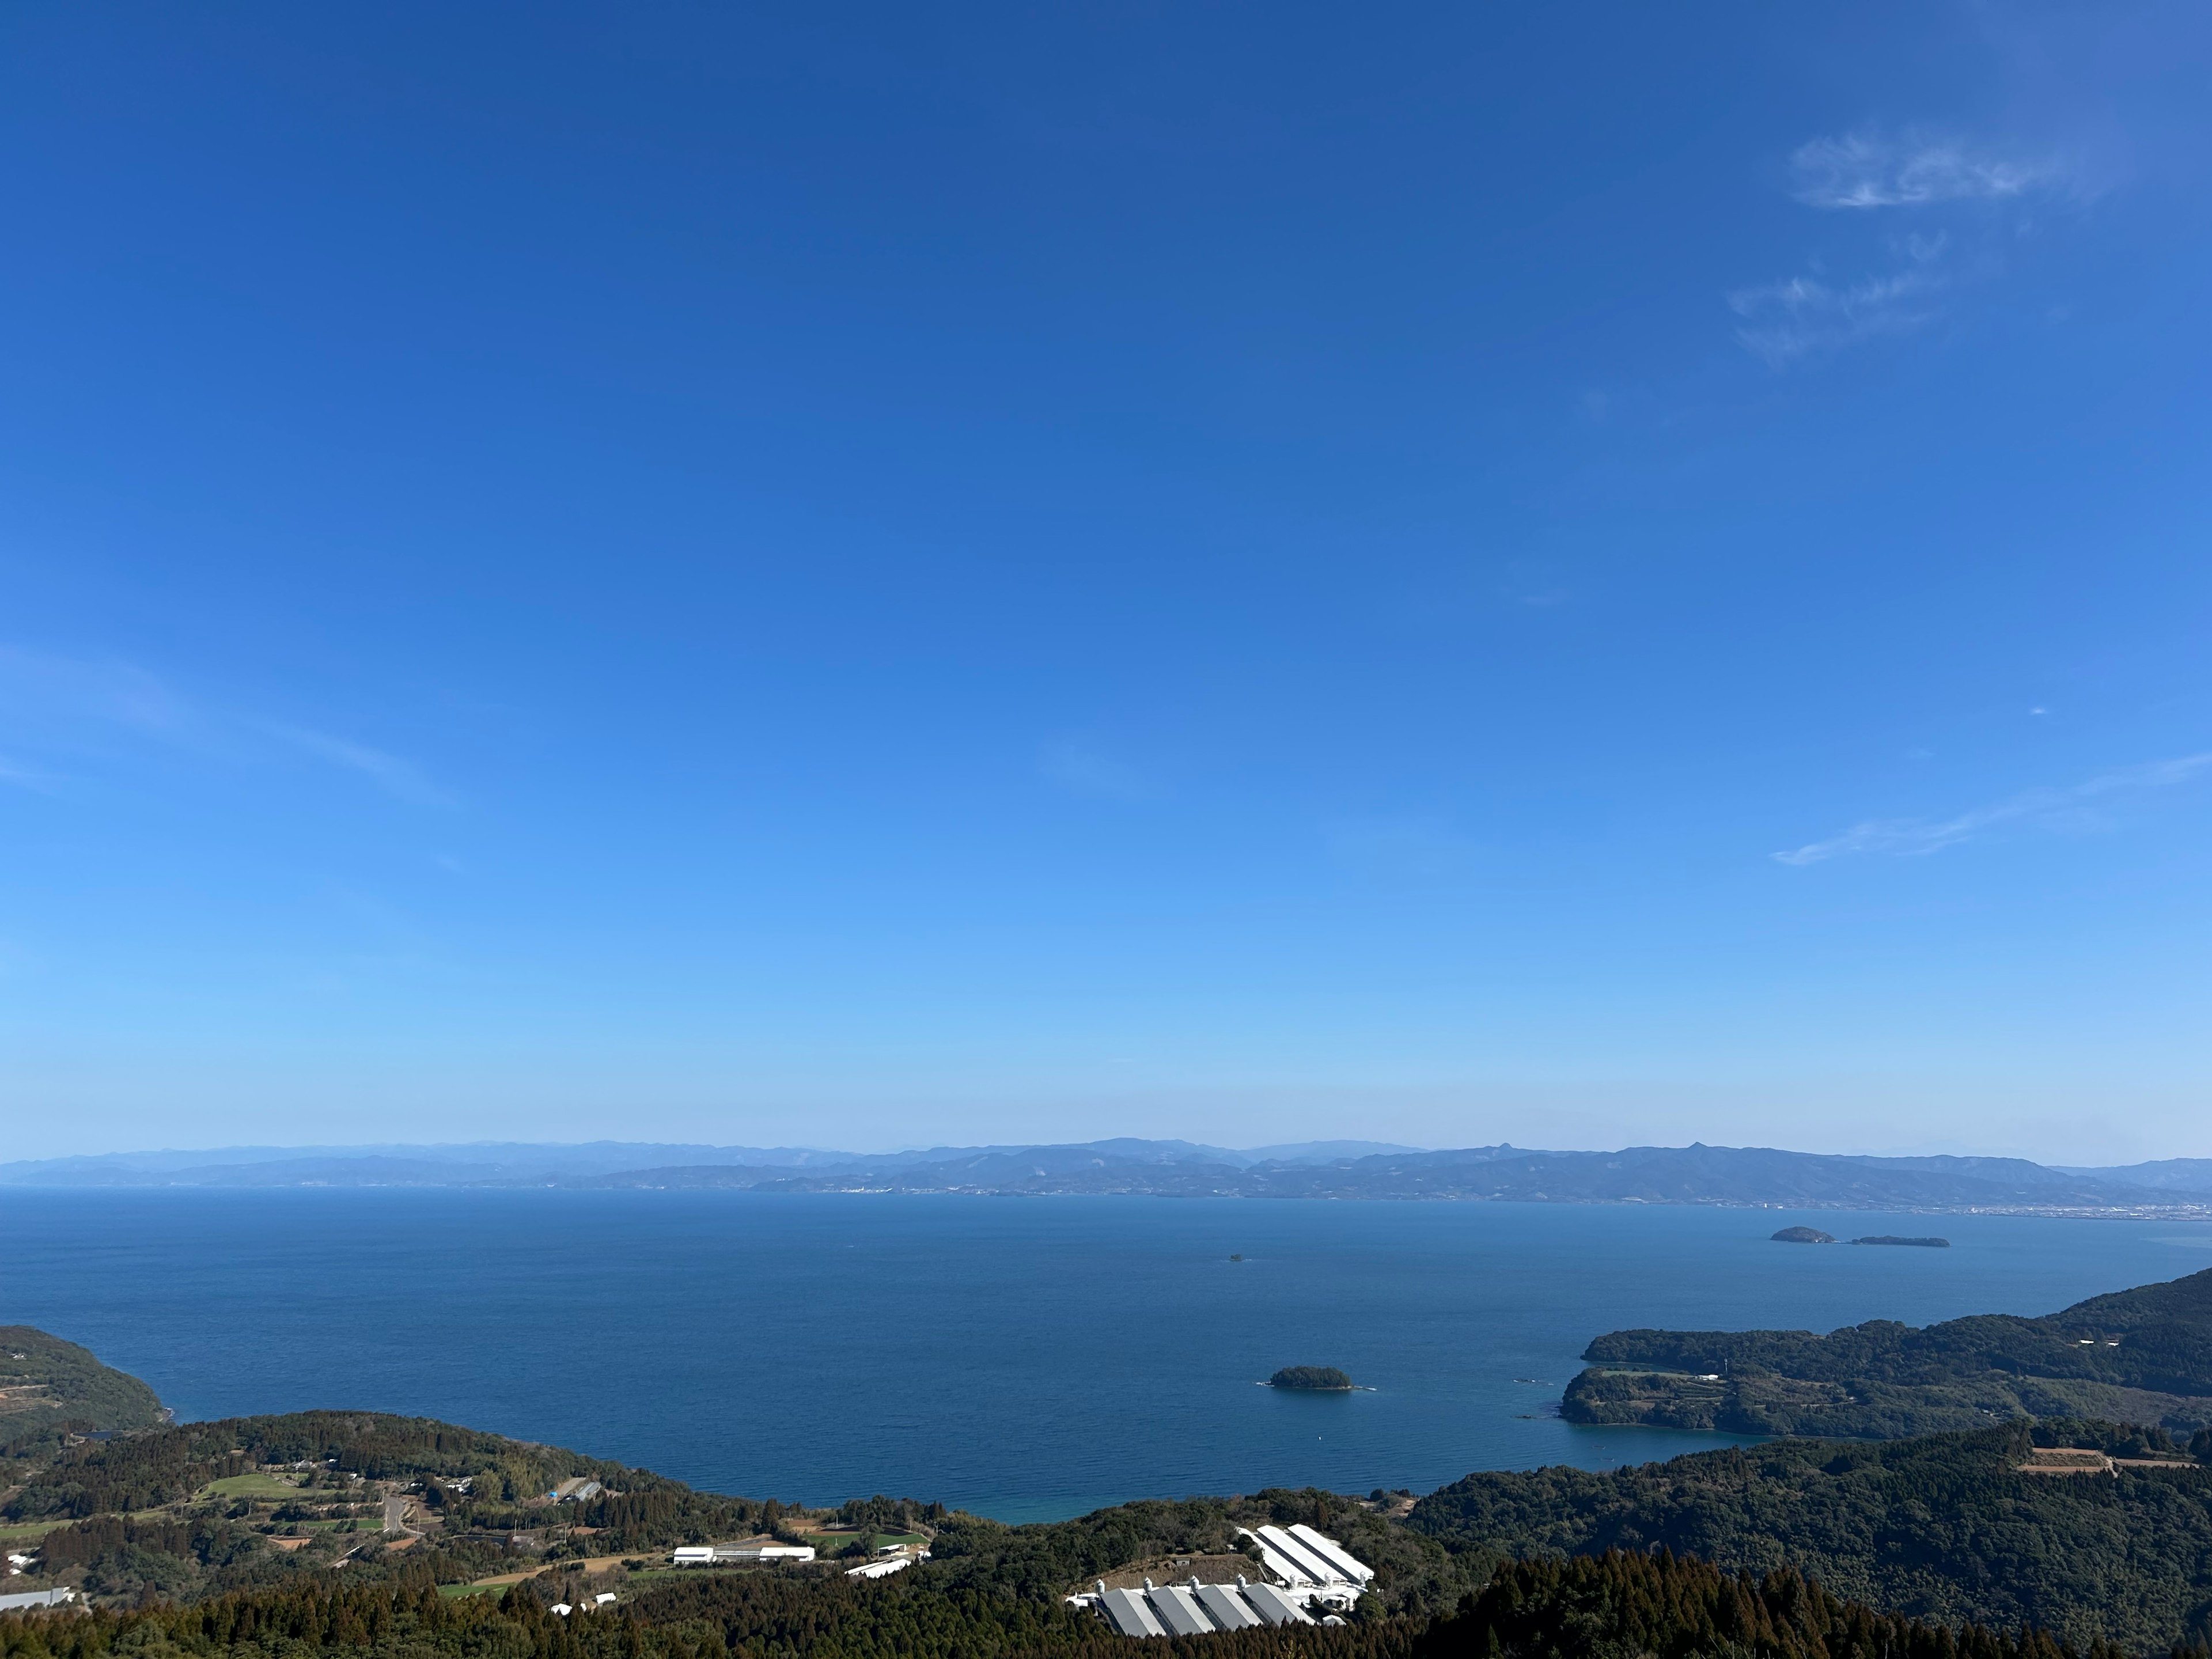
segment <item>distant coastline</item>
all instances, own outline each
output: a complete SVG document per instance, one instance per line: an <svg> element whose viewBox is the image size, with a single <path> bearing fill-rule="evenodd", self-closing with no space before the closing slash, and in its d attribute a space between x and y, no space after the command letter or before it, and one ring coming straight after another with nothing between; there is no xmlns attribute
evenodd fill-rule
<svg viewBox="0 0 2212 1659"><path fill-rule="evenodd" d="M1640 1147L1610 1152L1537 1151L1505 1145L1431 1152L1356 1140L1313 1142L1241 1151L1184 1141L1121 1139L1079 1144L945 1148L869 1156L802 1148L746 1148L607 1142L568 1146L518 1144L270 1149L108 1155L0 1164L0 1187L239 1188L285 1187L749 1190L766 1193L945 1194L1002 1196L1114 1195L1698 1206L1802 1211L2212 1218L2212 1159L2179 1159L2108 1169L2054 1168L2014 1158L1847 1157L1764 1148Z"/></svg>

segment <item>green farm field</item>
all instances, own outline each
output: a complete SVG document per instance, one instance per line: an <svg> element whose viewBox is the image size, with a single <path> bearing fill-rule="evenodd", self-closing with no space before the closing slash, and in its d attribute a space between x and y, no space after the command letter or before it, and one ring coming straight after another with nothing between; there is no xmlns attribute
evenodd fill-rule
<svg viewBox="0 0 2212 1659"><path fill-rule="evenodd" d="M255 1471L216 1480L201 1490L200 1496L282 1500L299 1497L301 1489L289 1480L262 1472Z"/></svg>

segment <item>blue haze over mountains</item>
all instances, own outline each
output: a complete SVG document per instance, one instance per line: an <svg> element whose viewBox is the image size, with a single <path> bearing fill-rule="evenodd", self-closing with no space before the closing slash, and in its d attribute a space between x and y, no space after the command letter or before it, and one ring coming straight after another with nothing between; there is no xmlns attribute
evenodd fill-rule
<svg viewBox="0 0 2212 1659"><path fill-rule="evenodd" d="M2107 1168L2049 1166L2011 1158L1832 1156L1766 1148L1642 1146L1613 1152L1550 1151L1501 1146L1433 1151L1366 1141L1322 1141L1237 1150L1182 1141L1118 1138L1080 1144L939 1147L871 1154L797 1147L764 1148L603 1141L580 1145L491 1143L305 1148L246 1147L108 1154L0 1164L0 1184L47 1187L544 1187L750 1189L783 1193L871 1191L1030 1195L1127 1194L1158 1196L1719 1204L1847 1209L2212 1212L2212 1159L2174 1158Z"/></svg>

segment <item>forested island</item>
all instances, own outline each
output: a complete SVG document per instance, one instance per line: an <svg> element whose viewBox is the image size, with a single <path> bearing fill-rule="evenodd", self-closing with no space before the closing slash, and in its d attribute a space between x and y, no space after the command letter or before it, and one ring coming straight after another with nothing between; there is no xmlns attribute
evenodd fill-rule
<svg viewBox="0 0 2212 1659"><path fill-rule="evenodd" d="M1354 1390L1357 1386L1348 1374L1335 1366L1300 1366L1282 1367L1270 1376L1269 1385L1277 1389L1303 1391L1328 1392L1346 1392Z"/></svg>
<svg viewBox="0 0 2212 1659"><path fill-rule="evenodd" d="M2080 1417L2155 1425L2184 1436L2212 1425L2212 1269L2178 1280L2095 1297L2041 1318L1979 1315L1919 1328L1881 1320L1820 1335L1808 1331L1686 1332L1642 1329L1613 1332L1593 1340L1583 1356L1589 1367L1568 1385L1560 1409L1570 1420L1591 1424L1636 1424L1747 1433L1894 1437L1977 1427L2015 1418Z"/></svg>
<svg viewBox="0 0 2212 1659"><path fill-rule="evenodd" d="M1778 1231L1771 1236L1771 1242L1810 1244L1832 1243L1836 1242L1833 1235L1808 1226L1793 1225Z"/></svg>

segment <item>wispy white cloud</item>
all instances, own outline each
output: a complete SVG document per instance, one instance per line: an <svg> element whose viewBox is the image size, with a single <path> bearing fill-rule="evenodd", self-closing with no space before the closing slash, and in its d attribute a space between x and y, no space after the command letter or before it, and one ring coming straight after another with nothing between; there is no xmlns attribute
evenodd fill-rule
<svg viewBox="0 0 2212 1659"><path fill-rule="evenodd" d="M18 728L88 725L124 727L138 732L176 737L196 724L191 708L161 680L134 664L111 658L77 658L0 646L0 716Z"/></svg>
<svg viewBox="0 0 2212 1659"><path fill-rule="evenodd" d="M112 657L75 657L0 646L0 736L10 751L0 763L0 782L46 790L80 771L111 767L133 755L187 756L202 763L238 763L272 759L271 744L366 778L396 798L420 805L450 805L452 799L410 761L351 739L189 698L155 673L134 663Z"/></svg>
<svg viewBox="0 0 2212 1659"><path fill-rule="evenodd" d="M414 763L381 750L313 729L275 722L258 722L270 735L302 752L363 775L398 799L419 805L441 806L452 805L452 797L434 785Z"/></svg>
<svg viewBox="0 0 2212 1659"><path fill-rule="evenodd" d="M1079 743L1060 740L1046 745L1039 757L1038 770L1046 780L1070 793L1092 799L1123 801L1141 799L1152 793L1151 782L1138 769Z"/></svg>
<svg viewBox="0 0 2212 1659"><path fill-rule="evenodd" d="M1736 331L1740 343L1777 368L1878 336L1899 334L1924 325L1933 314L1933 296L1945 285L1942 273L1909 267L1890 275L1837 288L1807 276L1736 290L1727 296L1729 306L1746 323Z"/></svg>
<svg viewBox="0 0 2212 1659"><path fill-rule="evenodd" d="M1784 368L1863 342L1908 333L1937 317L1950 290L1972 277L1990 276L2003 257L1987 245L1985 220L1982 258L1968 258L1962 269L1945 262L1953 234L1966 234L1972 223L1953 215L1937 228L1889 236L1888 268L1850 281L1831 281L1814 265L1812 274L1733 290L1725 299L1744 324L1736 330L1737 341L1774 368ZM1954 137L1912 129L1898 133L1869 130L1812 139L1790 156L1790 194L1801 204L1826 210L1905 210L1928 213L1969 204L2002 204L2079 185L2072 168L2057 158L1997 154Z"/></svg>
<svg viewBox="0 0 2212 1659"><path fill-rule="evenodd" d="M2008 157L1973 149L1959 140L1917 132L1892 135L1863 131L1842 136L1818 137L1801 146L1790 158L1795 199L1820 209L1859 210L1971 201L2002 201L2063 182L2068 172L2056 159Z"/></svg>
<svg viewBox="0 0 2212 1659"><path fill-rule="evenodd" d="M28 789L42 793L52 793L47 780L34 769L23 766L4 756L0 756L0 784Z"/></svg>
<svg viewBox="0 0 2212 1659"><path fill-rule="evenodd" d="M1776 862L1801 866L1863 853L1908 857L1928 855L2009 824L2055 830L2103 827L2095 804L2108 797L2181 785L2212 769L2212 751L2114 770L2069 787L2037 788L1941 820L1892 819L1866 821L1826 839L1771 854Z"/></svg>

